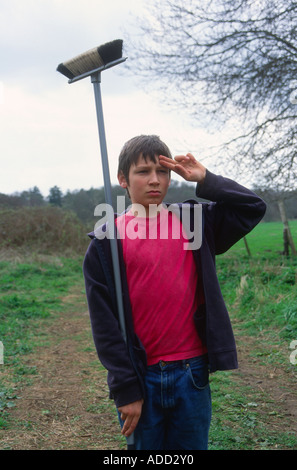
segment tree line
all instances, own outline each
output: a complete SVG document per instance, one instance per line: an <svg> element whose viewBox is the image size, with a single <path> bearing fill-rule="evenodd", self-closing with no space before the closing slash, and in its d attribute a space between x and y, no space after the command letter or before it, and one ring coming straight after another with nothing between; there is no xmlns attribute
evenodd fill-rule
<svg viewBox="0 0 297 470"><path fill-rule="evenodd" d="M48 196L44 197L37 186L21 192L8 195L0 193L0 210L7 209L18 209L22 207L30 207L51 206L60 207L75 214L84 225L93 227L94 223L94 210L96 206L105 202L104 187L85 189L69 190L64 194L57 185L50 188ZM297 190L285 191L277 191L272 189L264 190L257 188L252 188L256 193L264 199L267 204L267 211L263 221L281 221L281 214L279 208L279 200L284 201L285 206L288 219L297 219ZM184 201L191 199L199 199L195 195L195 187L187 182L180 182L172 180L166 198L166 202L170 203ZM127 208L130 202L125 192L119 185L113 185L112 190L113 206L117 208L117 196L125 196L125 205Z"/></svg>

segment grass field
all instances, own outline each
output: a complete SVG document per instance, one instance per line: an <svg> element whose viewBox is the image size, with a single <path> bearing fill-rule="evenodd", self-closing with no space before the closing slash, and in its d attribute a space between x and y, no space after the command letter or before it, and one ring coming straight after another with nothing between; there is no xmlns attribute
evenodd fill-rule
<svg viewBox="0 0 297 470"><path fill-rule="evenodd" d="M265 259L263 260L275 259L277 255L283 251L283 225L279 222L262 222L255 227L255 228L246 238L251 251L252 256L258 259ZM241 255L245 256L247 254L243 241L239 241L230 251L229 253ZM296 249L297 249L297 220L292 220L288 223L294 240Z"/></svg>
<svg viewBox="0 0 297 470"><path fill-rule="evenodd" d="M281 254L283 249L282 230L281 223L261 223L246 238L251 254L249 258L243 241L238 242L229 252L217 258L217 269L224 297L231 310L242 323L242 327L247 328L251 335L262 330L276 328L275 334L281 337L296 339L297 329L297 294L296 290L297 278L297 257L285 257ZM297 241L297 221L293 221L290 225L293 238Z"/></svg>
<svg viewBox="0 0 297 470"><path fill-rule="evenodd" d="M297 338L297 259L283 257L282 225L278 223L262 223L246 238L253 257L249 257L242 240L227 253L217 258L217 269L224 297L229 309L243 365L241 370L234 372L219 372L210 376L213 402L213 416L210 435L210 450L297 449L297 435L294 426L294 420L288 411L286 398L291 400L295 408L297 404L296 390L297 366L290 362L290 343ZM81 268L82 256L71 258L52 256L42 257L37 255L32 258L4 260L0 262L0 339L4 346L4 364L0 364L0 449L23 449L22 435L33 433L49 437L38 420L34 421L22 398L25 392L40 380L39 361L26 361L27 357L33 358L50 347L54 340L50 333L54 324L65 317L70 324L86 309ZM94 358L92 341L87 321L86 325L79 334L73 335L73 344L80 352L80 360L84 361L81 370L82 407L100 417L111 413L116 421L115 412L111 403L104 394L98 400L98 391L92 382L97 373L104 374L102 368ZM76 430L76 448L104 448L115 449L124 448L124 441L114 432L105 432L100 443L87 436L85 422L81 431ZM65 440L51 446L65 449L73 448L73 441ZM297 221L293 221L289 224L297 246ZM48 408L40 408L41 419L49 419L51 413ZM36 448L52 448L40 437ZM78 415L71 419L77 424L82 418ZM18 418L17 410L23 408L22 419ZM77 296L70 300L74 288Z"/></svg>
<svg viewBox="0 0 297 470"><path fill-rule="evenodd" d="M55 315L61 313L63 306L60 298L67 293L73 284L81 281L81 263L76 259L64 259L52 257L44 261L22 262L4 261L0 262L1 283L0 288L0 339L4 346L4 364L0 370L0 428L7 428L9 417L8 410L17 405L17 395L16 390L25 383L30 384L32 376L38 374L36 367L24 365L23 356L30 353L41 344L46 347L47 337L45 320L54 321Z"/></svg>
<svg viewBox="0 0 297 470"><path fill-rule="evenodd" d="M270 449L275 448L286 449L297 448L297 432L288 430L285 417L280 411L280 402L274 402L269 392L269 388L276 388L279 393L273 396L283 397L288 391L293 392L295 407L297 403L297 393L296 388L297 366L290 362L290 343L297 338L297 259L283 256L283 232L282 223L260 223L246 238L251 254L249 258L243 241L238 242L229 252L217 258L217 269L223 294L229 309L238 345L248 357L250 362L255 364L255 374L246 388L243 384L242 376L221 373L212 377L212 388L215 393L214 410L219 412L214 414L211 432L211 449ZM294 241L297 242L297 221L291 221L290 227ZM257 374L261 369L260 386L255 386ZM278 425L272 419L279 414Z"/></svg>

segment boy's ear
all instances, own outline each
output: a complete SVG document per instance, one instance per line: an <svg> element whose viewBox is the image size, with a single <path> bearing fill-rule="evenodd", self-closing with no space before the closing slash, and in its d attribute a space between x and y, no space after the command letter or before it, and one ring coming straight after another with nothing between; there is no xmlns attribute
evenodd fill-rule
<svg viewBox="0 0 297 470"><path fill-rule="evenodd" d="M127 188L128 185L125 177L122 171L120 172L119 172L118 176L118 180L121 187L126 188Z"/></svg>

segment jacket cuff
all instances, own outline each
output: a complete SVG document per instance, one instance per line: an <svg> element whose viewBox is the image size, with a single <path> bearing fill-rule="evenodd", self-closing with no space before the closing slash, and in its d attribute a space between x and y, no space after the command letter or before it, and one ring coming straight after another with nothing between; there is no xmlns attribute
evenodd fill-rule
<svg viewBox="0 0 297 470"><path fill-rule="evenodd" d="M134 383L129 386L125 386L125 388L120 390L111 392L110 398L114 398L113 399L117 408L121 407L139 400L144 399L143 394L139 385Z"/></svg>
<svg viewBox="0 0 297 470"><path fill-rule="evenodd" d="M206 174L203 183L197 183L196 188L196 196L203 198L208 199L206 196L208 192L208 187L212 187L213 186L212 181L216 179L216 175L212 173L207 169L206 170Z"/></svg>
<svg viewBox="0 0 297 470"><path fill-rule="evenodd" d="M208 170L206 170L206 175L204 180L202 184L197 183L196 192L196 196L206 200L215 202L223 199L230 191L230 189L234 190L235 186L237 188L237 192L240 187L245 190L244 192L248 191L247 189L242 187L237 183L220 175L216 175ZM226 182L228 182L228 189L226 194Z"/></svg>

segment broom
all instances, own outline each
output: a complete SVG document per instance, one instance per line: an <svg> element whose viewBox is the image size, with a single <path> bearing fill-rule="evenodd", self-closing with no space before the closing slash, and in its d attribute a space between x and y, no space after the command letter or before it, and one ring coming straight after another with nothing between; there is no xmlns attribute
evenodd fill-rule
<svg viewBox="0 0 297 470"><path fill-rule="evenodd" d="M112 197L105 132L101 94L101 72L125 61L127 59L122 56L122 51L123 41L119 39L113 41L91 49L73 58L58 65L57 70L68 78L68 83L72 83L90 76L94 87L95 98L101 155L104 183L104 190L106 203L112 206ZM115 237L111 237L110 241L115 285L120 327L125 342L127 342L124 311L123 305L121 280L118 253L117 241ZM134 449L134 439L133 434L127 438L127 443L128 449ZM114 224L114 218L108 222Z"/></svg>

